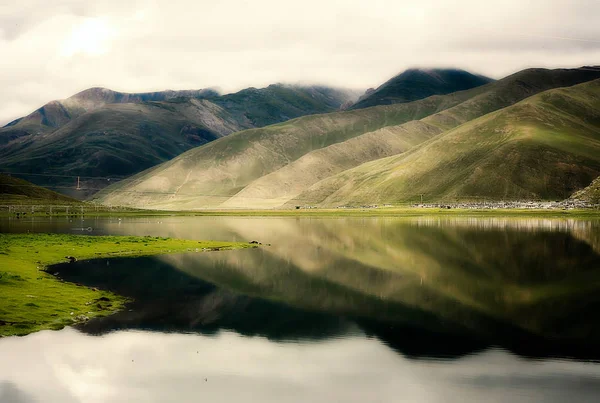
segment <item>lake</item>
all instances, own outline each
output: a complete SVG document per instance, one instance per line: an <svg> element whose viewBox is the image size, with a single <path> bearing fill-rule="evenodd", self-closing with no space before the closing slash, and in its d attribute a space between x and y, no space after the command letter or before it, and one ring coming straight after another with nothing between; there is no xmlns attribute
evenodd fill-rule
<svg viewBox="0 0 600 403"><path fill-rule="evenodd" d="M65 280L115 291L134 300L125 311L73 328L0 339L0 402L236 402L473 402L596 402L600 391L600 221L570 219L341 217L337 218L275 217L155 217L151 218L58 218L0 219L0 232L51 232L96 235L144 235L231 241L258 241L264 245L258 249L134 258L101 259L54 266L51 270Z"/></svg>

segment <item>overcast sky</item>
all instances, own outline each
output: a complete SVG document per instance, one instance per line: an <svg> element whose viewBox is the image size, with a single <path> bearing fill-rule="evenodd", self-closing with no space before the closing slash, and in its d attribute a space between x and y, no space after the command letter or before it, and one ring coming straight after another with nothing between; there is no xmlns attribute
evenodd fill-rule
<svg viewBox="0 0 600 403"><path fill-rule="evenodd" d="M0 124L27 114L52 99L61 99L94 85L129 92L217 87L228 93L249 86L261 87L275 82L318 83L351 88L375 87L407 67L458 67L497 78L527 67L565 67L600 64L600 0L304 0L298 1L276 0L84 0L0 0Z"/></svg>

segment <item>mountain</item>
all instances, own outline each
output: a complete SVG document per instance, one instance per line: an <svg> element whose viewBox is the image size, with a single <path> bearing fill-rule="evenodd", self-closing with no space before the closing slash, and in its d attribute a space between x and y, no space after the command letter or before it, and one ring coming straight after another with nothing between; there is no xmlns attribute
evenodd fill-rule
<svg viewBox="0 0 600 403"><path fill-rule="evenodd" d="M72 120L86 113L100 108L108 104L135 103L154 101L164 101L184 97L202 98L219 95L216 91L210 89L182 91L169 91L142 93L123 93L104 88L95 87L83 91L63 100L52 101L26 116L15 120L6 125L5 129L21 131L25 134L41 133L54 130L63 126Z"/></svg>
<svg viewBox="0 0 600 403"><path fill-rule="evenodd" d="M553 200L566 198L574 191L584 187L600 174L600 79L568 88L550 90L528 98L514 105L473 120L446 132L402 154L366 163L321 181L298 197L311 203L329 205L416 201L422 194L425 200L470 199L538 199Z"/></svg>
<svg viewBox="0 0 600 403"><path fill-rule="evenodd" d="M0 199L2 203L17 204L29 204L36 201L49 202L47 201L66 203L70 204L79 203L78 201L69 197L35 185L31 183L21 179L6 175L0 173Z"/></svg>
<svg viewBox="0 0 600 403"><path fill-rule="evenodd" d="M446 132L475 119L514 104L530 96L552 88L565 87L600 78L600 69L592 68L550 70L542 69L528 69L487 85L443 96L435 96L412 102L304 117L259 129L243 131L191 150L174 159L107 188L96 196L103 203L150 208L177 209L191 209L207 207L238 208L272 208L287 204L309 204L315 202L315 193L303 193L319 182L370 161L401 154L412 149L422 143L427 144Z"/></svg>
<svg viewBox="0 0 600 403"><path fill-rule="evenodd" d="M590 185L583 189L574 193L571 197L573 199L582 200L590 202L596 204L600 204L600 176L594 180Z"/></svg>
<svg viewBox="0 0 600 403"><path fill-rule="evenodd" d="M442 95L473 88L492 82L492 79L482 76L473 74L463 70L455 69L409 69L387 81L375 90L370 90L353 105L350 109L360 109L380 105L384 105L409 102L421 99L434 95Z"/></svg>
<svg viewBox="0 0 600 403"><path fill-rule="evenodd" d="M84 177L83 187L88 190L76 192L78 196L91 194L109 184L109 180L128 176L172 158L187 150L240 130L272 124L308 114L331 112L355 97L355 92L324 87L303 87L278 84L261 89L249 88L236 93L221 96L212 90L176 91L136 94L127 94L99 88L89 89L62 101L53 101L27 116L12 122L0 130L0 170L21 175L38 184L64 190L75 183L77 176Z"/></svg>

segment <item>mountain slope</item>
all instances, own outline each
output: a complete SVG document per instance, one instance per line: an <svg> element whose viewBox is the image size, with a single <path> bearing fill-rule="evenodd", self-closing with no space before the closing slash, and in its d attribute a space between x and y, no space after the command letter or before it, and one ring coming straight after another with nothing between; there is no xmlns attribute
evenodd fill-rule
<svg viewBox="0 0 600 403"><path fill-rule="evenodd" d="M415 200L422 194L427 201L451 198L536 199L560 199L585 186L600 174L600 79L573 87L550 90L529 98L514 105L471 121L445 133L403 154L370 162L323 180L301 195L301 199L324 205L410 201Z"/></svg>
<svg viewBox="0 0 600 403"><path fill-rule="evenodd" d="M210 91L187 91L140 94L125 94L103 89L90 89L63 101L50 103L37 111L0 129L0 169L20 174L41 185L63 187L74 184L75 176L117 178L133 174L174 157L189 149L239 130L262 126L309 114L334 111L354 96L353 92L321 87L299 87L283 85L273 85L263 89L250 88L234 94L219 96ZM77 194L90 194L110 183L106 179L85 181L84 186L88 191ZM43 174L51 176L26 176L26 174Z"/></svg>
<svg viewBox="0 0 600 403"><path fill-rule="evenodd" d="M596 204L600 204L600 176L594 180L590 185L583 189L574 193L571 197L573 199L582 200L590 202Z"/></svg>
<svg viewBox="0 0 600 403"><path fill-rule="evenodd" d="M338 173L369 161L402 153L428 139L445 131L456 127L468 121L513 104L529 96L549 88L573 85L591 78L600 77L600 71L587 69L559 70L529 69L510 76L491 84L446 96L458 104L416 121L412 121L396 126L388 126L373 132L368 132L348 140L313 151L275 171L252 182L232 198L223 203L222 207L266 208L278 206L293 199L298 204L303 204L300 193L319 181ZM451 106L449 100L445 106Z"/></svg>
<svg viewBox="0 0 600 403"><path fill-rule="evenodd" d="M442 95L469 89L483 85L493 81L492 79L478 75L472 74L466 71L457 69L409 69L389 80L373 91L370 91L361 98L351 109L360 109L380 105L409 102L435 95Z"/></svg>
<svg viewBox="0 0 600 403"><path fill-rule="evenodd" d="M279 125L238 133L205 146L194 149L175 159L136 176L131 181L112 186L98 196L103 202L150 208L186 209L216 206L225 207L266 208L279 206L287 202L306 204L301 193L319 181L365 162L400 153L445 131L472 119L507 106L546 89L572 85L600 77L600 69L585 68L565 70L529 69L488 85L444 96L435 96L413 102L302 118Z"/></svg>
<svg viewBox="0 0 600 403"><path fill-rule="evenodd" d="M289 164L308 153L381 128L396 125L418 119L457 104L464 99L465 94L446 97L433 97L411 103L385 106L369 109L308 116L271 126L239 132L187 152L174 159L112 186L97 196L101 201L112 204L179 209L217 206L257 179Z"/></svg>
<svg viewBox="0 0 600 403"><path fill-rule="evenodd" d="M0 174L0 200L4 203L15 203L20 204L25 202L29 203L38 200L46 202L50 201L68 203L78 203L78 201L69 197L63 195L35 185L21 179L2 174Z"/></svg>

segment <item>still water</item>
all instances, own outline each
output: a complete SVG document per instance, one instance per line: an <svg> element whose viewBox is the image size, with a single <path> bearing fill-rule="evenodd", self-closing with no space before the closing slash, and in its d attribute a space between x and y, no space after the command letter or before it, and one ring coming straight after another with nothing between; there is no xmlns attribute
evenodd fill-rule
<svg viewBox="0 0 600 403"><path fill-rule="evenodd" d="M63 279L112 290L135 299L127 311L91 322L79 328L0 339L0 402L236 402L456 402L475 401L498 402L600 402L600 221L548 219L318 218L169 217L164 218L0 220L0 232L59 232L68 233L165 236L194 239L256 241L272 245L252 250L173 255L148 258L97 260L53 267Z"/></svg>

